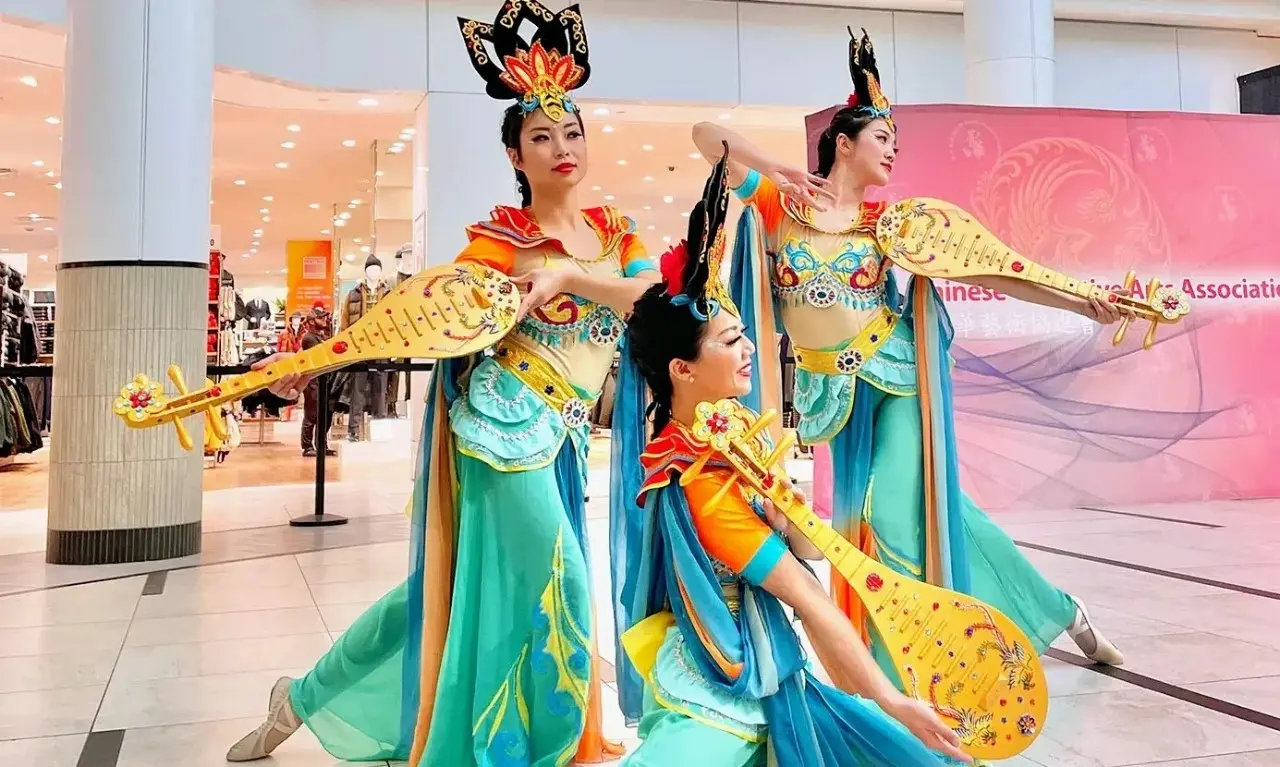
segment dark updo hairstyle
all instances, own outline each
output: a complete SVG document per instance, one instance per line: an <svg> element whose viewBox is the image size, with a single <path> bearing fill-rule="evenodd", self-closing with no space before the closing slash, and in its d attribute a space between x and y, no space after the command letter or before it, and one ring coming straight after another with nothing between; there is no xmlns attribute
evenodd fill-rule
<svg viewBox="0 0 1280 767"><path fill-rule="evenodd" d="M827 128L819 138L818 147L818 167L815 174L828 178L834 164L838 136L845 135L852 143L872 121L884 116L875 112L875 93L879 93L879 73L871 43L864 28L861 40L856 36L853 29L849 27L848 65L854 90L849 99L849 104L836 112Z"/></svg>
<svg viewBox="0 0 1280 767"><path fill-rule="evenodd" d="M714 303L707 296L712 266L709 253L727 218L727 168L728 148L726 144L724 154L714 167L705 187L703 197L690 212L687 238L662 258L663 282L650 287L634 305L628 324L627 349L651 391L650 409L655 437L671 421L673 388L669 367L672 360L696 361L705 334L708 317L715 312ZM689 301L675 300L678 296L688 297Z"/></svg>
<svg viewBox="0 0 1280 767"><path fill-rule="evenodd" d="M501 139L504 147L515 151L517 158L522 158L520 138L526 115L521 105L517 103L510 106L504 111L501 127ZM517 189L520 195L522 207L527 207L531 204L532 198L531 188L527 176L523 171L516 169L515 173ZM573 115L576 119L585 136L585 126L579 110L575 110L567 113Z"/></svg>
<svg viewBox="0 0 1280 767"><path fill-rule="evenodd" d="M878 117L869 114L864 108L847 106L836 112L827 128L821 135L818 142L818 167L815 174L824 177L828 177L833 167L836 156L837 137L841 135L847 136L850 141L855 141L860 133Z"/></svg>

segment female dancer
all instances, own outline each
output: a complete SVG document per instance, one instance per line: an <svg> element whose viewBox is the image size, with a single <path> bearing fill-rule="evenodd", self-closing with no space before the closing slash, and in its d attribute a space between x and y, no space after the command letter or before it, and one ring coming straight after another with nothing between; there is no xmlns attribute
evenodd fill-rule
<svg viewBox="0 0 1280 767"><path fill-rule="evenodd" d="M634 223L611 208L579 209L576 194L589 160L582 119L569 94L588 78L587 46L576 6L554 14L532 0L506 0L493 26L462 19L462 35L492 97L518 100L505 112L501 137L516 171L523 208L498 207L490 219L467 228L472 241L457 260L485 264L509 274L524 288L519 323L489 358L438 364L424 426L424 449L413 500L413 562L409 579L366 612L305 678L280 681L272 693L269 720L230 750L232 762L262 758L305 722L333 756L352 760L408 759L411 765L563 765L620 756L621 748L602 741L584 510L589 414L608 372L624 327L622 315L658 277L634 231ZM637 388L620 386L615 412L640 413L631 426L615 416L615 429L644 428ZM516 32L527 19L539 29L530 45ZM505 70L488 57L486 40L500 54Z"/></svg>
<svg viewBox="0 0 1280 767"><path fill-rule="evenodd" d="M856 90L819 139L817 174L774 162L730 130L705 122L694 127L694 141L710 162L719 159L723 142L734 155L728 166L731 183L748 208L740 225L734 263L734 288L748 322L771 332L774 304L797 353L793 400L800 415L798 435L807 444L830 443L833 466L833 523L839 532L900 573L977 596L1016 620L1042 652L1065 630L1094 661L1118 666L1124 658L1091 623L1082 603L1048 583L1007 537L958 487L953 439L948 428L931 430L942 440L923 449L921 391L932 392L931 405L950 421L950 382L947 364L917 365L917 361L946 352L951 328L935 292L925 283L904 311L889 265L874 239L876 221L886 205L865 201L867 187L887 184L896 155L896 132L888 101L880 90L872 45L865 33L850 43L850 68ZM1108 325L1123 315L1110 304L1065 297L1030 283L1004 278L975 278L974 282L1026 301L1069 310ZM866 632L859 604L846 583L836 577L832 595L860 629ZM761 299L754 273L767 267L775 300ZM932 319L926 338L917 339L910 324L914 311ZM887 674L891 668L877 641L875 650ZM947 507L935 513L937 498Z"/></svg>
<svg viewBox="0 0 1280 767"><path fill-rule="evenodd" d="M740 486L724 491L733 469L712 463L689 483L673 480L712 449L694 424L696 406L750 393L753 345L718 279L727 197L724 160L720 160L690 221L688 240L662 259L665 284L650 289L637 303L629 324L630 352L653 392L654 436L643 457L647 480L632 564L625 573L625 643L634 666L619 680L626 686L645 680L641 747L623 762L632 767L669 766L693 758L706 767L742 767L765 765L920 767L947 763L941 753L966 762L957 737L927 706L900 693L880 671L851 625L796 555L822 558L808 542L784 543L789 524L768 502ZM798 638L781 604L792 605L816 644L826 649L834 677L848 680L845 691L822 684L808 671Z"/></svg>

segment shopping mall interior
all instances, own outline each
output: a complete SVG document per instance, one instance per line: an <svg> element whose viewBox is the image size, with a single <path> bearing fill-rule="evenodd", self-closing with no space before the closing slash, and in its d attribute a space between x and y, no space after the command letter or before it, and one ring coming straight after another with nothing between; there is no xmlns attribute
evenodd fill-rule
<svg viewBox="0 0 1280 767"><path fill-rule="evenodd" d="M417 553L413 515L423 410L431 380L425 360L326 380L332 426L322 440L307 406L230 402L206 416L194 555L88 564L59 562L52 519L71 447L53 440L54 383L87 363L59 355L59 319L77 309L60 300L66 274L63 178L67 37L58 24L18 23L0 10L0 584L0 765L19 767L205 767L225 764L226 751L274 710L273 683L306 675L363 614L401 584ZM1018 767L1258 767L1280 764L1280 509L1270 472L1276 399L1250 366L1261 365L1274 321L1261 303L1239 308L1208 295L1193 331L1165 330L1147 368L1139 368L1137 325L1123 348L1090 320L1042 308L1018 310L999 293L939 283L954 320L956 425L964 484L1042 578L1088 606L1088 619L1124 652L1123 666L1097 665L1075 633L1057 634L1042 657L1051 712L1030 748L997 764ZM210 386L224 385L272 353L297 351L305 333L340 333L370 310L363 291L382 296L426 265L450 262L453 253L432 252L423 214L446 196L423 199L431 111L461 96L452 92L312 86L219 64L213 75L208 291L198 296ZM901 110L943 137L932 150L904 144L898 178L878 199L957 193L1030 257L1117 283L1133 259L1179 285L1276 284L1268 200L1280 197L1280 133L1257 139L1245 163L1278 170L1255 185L1210 172L1188 188L1166 153L1179 139L1229 155L1234 129L1280 131L1280 117L1207 117L1200 133L1177 134L1178 121L1102 126L1087 143L1075 138L1099 112L1001 128L985 115L948 118L945 107L916 104ZM689 127L707 120L730 128L782 163L807 166L816 105L767 106L691 99L610 98L607 86L578 99L590 160L579 202L624 210L654 259L684 238L708 170ZM605 735L635 751L642 735L619 707L611 544L612 401L603 395L590 418L585 517ZM303 727L260 764L309 767L351 765ZM787 455L786 472L805 493L818 494L815 451L805 446ZM1205 245L1208 232L1245 256L1180 266L1170 254ZM138 433L115 423L103 453L122 463ZM494 123L491 156L476 162L512 187ZM139 484L100 487L104 506L145 494ZM733 253L741 201L729 199L727 249ZM781 345L784 388L795 384L794 350ZM804 633L800 634L819 679L831 678ZM818 579L831 583L830 565L816 562ZM406 765L386 755L359 763ZM302 526L309 516L343 524ZM470 179L452 180L465 198ZM911 3L865 3L881 10Z"/></svg>

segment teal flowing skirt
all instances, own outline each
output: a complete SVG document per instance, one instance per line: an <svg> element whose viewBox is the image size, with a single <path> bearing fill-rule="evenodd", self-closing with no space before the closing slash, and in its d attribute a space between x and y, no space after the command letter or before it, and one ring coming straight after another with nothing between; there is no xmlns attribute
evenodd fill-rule
<svg viewBox="0 0 1280 767"><path fill-rule="evenodd" d="M473 457L457 455L459 529L452 606L431 731L420 765L558 767L571 763L585 724L592 655L590 579L586 563L583 489L574 448L567 441L553 466L521 472L502 472ZM305 677L292 684L293 707L331 755L349 761L406 760L412 741L412 727L402 721L401 701L416 698L417 668L405 668L408 588L402 584L364 613Z"/></svg>
<svg viewBox="0 0 1280 767"><path fill-rule="evenodd" d="M901 574L922 581L925 544L921 413L918 397L890 395L859 379L856 386L853 412L848 421L832 441L833 509L837 528L849 527L848 518L868 522L873 532L877 558ZM971 595L991 604L1017 623L1042 653L1072 623L1077 609L1070 596L1047 581L1009 538L966 494L962 499L964 532L971 578ZM873 651L884 672L896 680L891 661L873 632Z"/></svg>

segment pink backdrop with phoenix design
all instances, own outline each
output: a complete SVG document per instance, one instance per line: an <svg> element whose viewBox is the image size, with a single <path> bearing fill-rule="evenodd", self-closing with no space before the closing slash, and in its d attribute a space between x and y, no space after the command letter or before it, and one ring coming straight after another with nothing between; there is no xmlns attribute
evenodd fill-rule
<svg viewBox="0 0 1280 767"><path fill-rule="evenodd" d="M1161 328L1154 349L1141 350L1146 325L1133 327L1121 347L1110 345L1113 328L1101 328L1076 315L1048 310L954 283L941 285L955 329L955 403L962 474L966 489L986 508L1053 508L1280 496L1280 475L1272 464L1280 443L1279 357L1280 337L1280 119L1247 116L939 106L895 107L900 153L891 184L873 197L893 201L916 195L942 198L967 209L1013 249L1041 264L1113 287L1131 267L1143 283L1152 277L1183 287L1191 297L1192 315L1179 326ZM816 143L835 108L808 117L810 163L816 165Z"/></svg>

